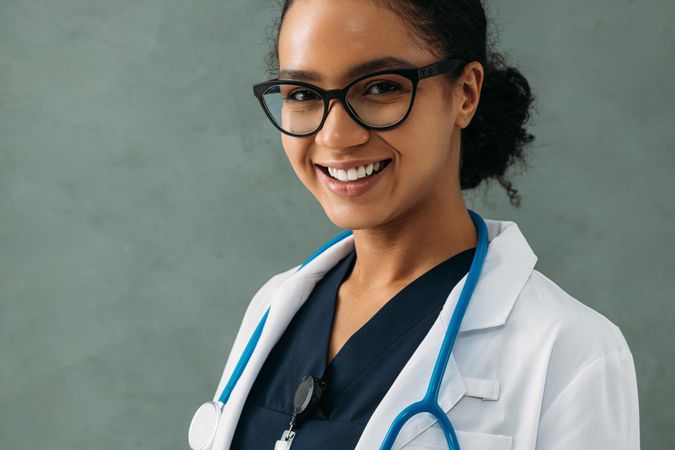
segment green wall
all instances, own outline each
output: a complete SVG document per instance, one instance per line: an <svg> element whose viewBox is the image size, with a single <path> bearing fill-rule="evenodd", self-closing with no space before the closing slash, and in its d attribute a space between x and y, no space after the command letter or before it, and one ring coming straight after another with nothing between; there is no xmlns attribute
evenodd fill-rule
<svg viewBox="0 0 675 450"><path fill-rule="evenodd" d="M300 262L314 249L338 231L296 179L283 154L279 136L261 112L249 86L266 78L263 68L267 34L276 13L274 2L258 0L61 0L0 0L0 449L183 449L193 409L212 396L247 302L260 285L273 274ZM634 354L638 372L643 449L675 449L674 254L675 82L674 1L492 0L490 10L498 25L499 48L525 73L539 99L531 130L537 137L528 172L513 176L525 202L520 210L512 210L499 186L466 195L470 205L485 217L516 220L539 257L538 268L574 296L610 318L622 329Z"/></svg>

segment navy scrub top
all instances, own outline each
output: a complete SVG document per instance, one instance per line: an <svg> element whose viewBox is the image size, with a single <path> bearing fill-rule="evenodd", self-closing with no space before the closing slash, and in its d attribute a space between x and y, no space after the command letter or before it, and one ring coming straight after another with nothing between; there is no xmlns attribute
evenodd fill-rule
<svg viewBox="0 0 675 450"><path fill-rule="evenodd" d="M308 298L295 315L264 363L246 400L231 445L230 450L274 449L275 443L289 427L292 414L292 399L296 386L304 375L312 375L325 381L328 385L315 412L297 427L292 450L353 450L373 412L393 382L436 320L451 290L469 270L475 251L475 247L452 256L415 279L396 294L366 323L349 338L330 363L326 364L328 347L338 289L353 268L356 258L355 249L338 262L315 286Z"/></svg>

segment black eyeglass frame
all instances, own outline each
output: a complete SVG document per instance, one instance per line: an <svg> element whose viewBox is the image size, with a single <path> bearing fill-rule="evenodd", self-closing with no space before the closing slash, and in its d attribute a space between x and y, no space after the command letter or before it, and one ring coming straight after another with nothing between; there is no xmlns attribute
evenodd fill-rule
<svg viewBox="0 0 675 450"><path fill-rule="evenodd" d="M329 113L329 104L331 99L336 99L341 102L352 119L366 129L379 130L389 130L401 124L410 114L415 97L417 84L420 80L441 74L452 72L459 68L467 60L459 58L449 58L421 67L415 68L385 69L361 76L353 80L342 88L326 90L307 82L292 80L284 80L276 79L258 83L253 85L253 92L268 118L277 129L283 133L295 137L304 137L314 134L322 128ZM363 122L352 109L346 99L347 92L353 85L364 79L383 74L391 74L400 75L408 79L412 82L411 98L406 113L395 123L379 127L369 125ZM321 121L314 130L304 133L294 133L284 130L277 123L265 103L263 97L269 88L277 84L292 85L310 88L321 96L324 104L324 111Z"/></svg>

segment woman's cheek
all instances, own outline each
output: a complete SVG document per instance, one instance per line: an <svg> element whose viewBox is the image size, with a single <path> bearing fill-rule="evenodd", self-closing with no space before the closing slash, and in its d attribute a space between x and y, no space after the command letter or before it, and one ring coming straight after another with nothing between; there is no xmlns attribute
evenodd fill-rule
<svg viewBox="0 0 675 450"><path fill-rule="evenodd" d="M282 144L288 160L293 170L302 183L308 188L310 188L309 183L313 174L309 171L311 165L306 156L306 147L298 138L294 138L282 134Z"/></svg>

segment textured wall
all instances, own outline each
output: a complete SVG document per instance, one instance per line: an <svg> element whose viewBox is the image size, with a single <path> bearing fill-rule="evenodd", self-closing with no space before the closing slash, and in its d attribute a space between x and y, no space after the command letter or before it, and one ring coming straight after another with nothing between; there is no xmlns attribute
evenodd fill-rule
<svg viewBox="0 0 675 450"><path fill-rule="evenodd" d="M0 0L0 449L183 449L193 409L212 395L248 300L268 277L299 262L337 231L294 175L283 154L278 133L265 121L249 85L264 78L265 36L276 12L274 2L258 0L62 0ZM675 314L673 265L674 243L675 93L675 38L672 25L675 3L670 0L570 0L552 3L535 0L492 0L490 10L498 25L499 47L530 80L538 99L531 130L537 137L529 171L513 177L525 200L520 211L510 208L499 186L466 195L470 206L486 217L516 220L539 257L538 268L571 294L620 325L633 351L638 371L643 449L675 448L674 335Z"/></svg>

